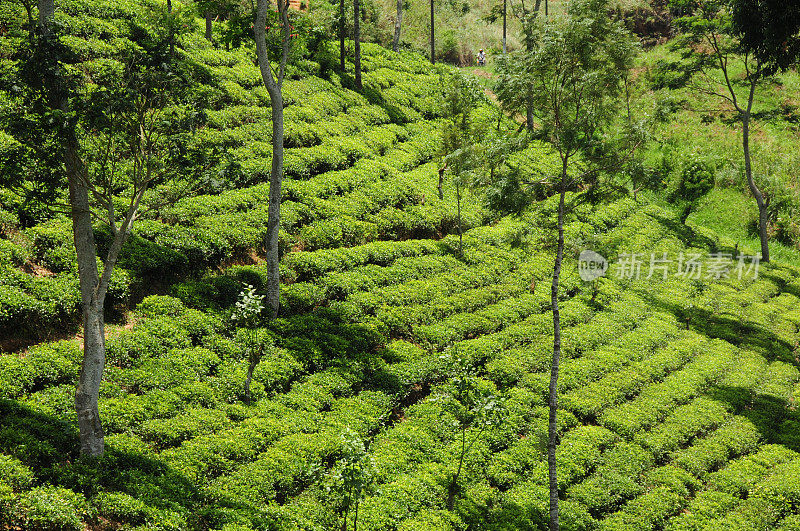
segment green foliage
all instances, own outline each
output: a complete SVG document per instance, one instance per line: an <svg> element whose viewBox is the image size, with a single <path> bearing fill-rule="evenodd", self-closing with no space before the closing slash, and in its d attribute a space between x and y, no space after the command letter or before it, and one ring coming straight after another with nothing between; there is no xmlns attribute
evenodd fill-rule
<svg viewBox="0 0 800 531"><path fill-rule="evenodd" d="M376 472L374 460L367 451L363 441L358 434L347 428L341 435L342 449L342 457L337 462L326 481L326 492L331 495L331 500L338 506L338 510L342 515L344 528L348 528L348 517L351 511L358 515L358 507L364 497L374 492ZM353 524L354 531L358 528L356 519Z"/></svg>
<svg viewBox="0 0 800 531"><path fill-rule="evenodd" d="M55 529L79 531L84 528L82 517L87 513L88 505L85 499L82 495L67 489L56 487L37 487L20 495L13 510L12 522L32 531Z"/></svg>
<svg viewBox="0 0 800 531"><path fill-rule="evenodd" d="M335 74L324 80L324 59L301 60L286 83L287 148L295 175L283 183L281 318L265 323L258 308L267 273L258 258L265 229L270 132L268 107L249 48L217 48L187 27L178 32L176 54L185 60L187 106L167 118L196 126L174 155L193 171L153 189L123 255L115 300L139 300L126 327L111 327L100 405L109 452L99 463L76 457L73 400L81 353L76 341L48 343L0 357L0 527L81 529L101 523L131 529L328 529L354 526L356 506L361 529L529 529L546 523L546 398L552 337L548 281L554 253L550 231L556 211L552 183L534 184L561 169L555 153L536 141L505 141L518 125L498 116L473 83L444 97L451 75L420 57L364 45L365 95L353 93ZM565 226L568 242L561 298L564 343L557 457L563 526L570 529L790 528L796 519L797 418L791 406L800 376L793 364L799 323L796 270L784 265L764 267L760 281L657 279L629 281L611 274L593 289L580 283L574 258L582 245L591 245L611 260L621 252L734 250L730 227L748 216L717 190L697 200L698 210L683 226L671 206L649 195L591 205L572 192ZM0 197L0 342L19 332L25 338L69 329L79 316L70 223L2 191ZM105 79L121 68L110 59L134 25L147 25L135 46L150 47L162 27L139 14L143 6L163 15L164 5L80 1L59 4L70 33L64 42L82 58L83 73ZM445 115L444 102L468 111L472 140L481 140L472 157L451 158L451 168L493 170L501 207L519 216L490 217L477 197L464 197L464 252L455 253L457 204L450 181L445 183L446 200L436 200L439 148L461 142L461 121L426 120ZM710 150L697 138L644 158L642 174L684 181L683 200L728 175L722 148ZM9 176L52 147L44 134L35 154L19 152L17 140L0 139L0 161ZM23 132L5 129L16 97L5 92L11 67L0 58L0 128L15 139ZM24 9L15 8L0 47L26 40ZM255 352L260 359L252 374L250 405L243 405L248 364ZM226 14L214 23L214 36L233 29ZM198 194L175 201L183 186L195 182ZM242 18L237 30L246 45L250 28ZM617 27L605 19L583 31ZM108 234L98 225L98 241L107 242ZM40 123L25 134L40 135Z"/></svg>
<svg viewBox="0 0 800 531"><path fill-rule="evenodd" d="M698 158L694 158L686 162L682 171L679 186L675 193L677 197L683 200L691 202L697 201L709 192L714 186L714 167L706 161Z"/></svg>

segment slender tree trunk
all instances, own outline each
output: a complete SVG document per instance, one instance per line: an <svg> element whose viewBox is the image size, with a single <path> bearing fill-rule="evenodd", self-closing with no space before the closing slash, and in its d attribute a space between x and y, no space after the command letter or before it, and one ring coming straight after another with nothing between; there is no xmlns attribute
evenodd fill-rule
<svg viewBox="0 0 800 531"><path fill-rule="evenodd" d="M55 8L54 0L39 0L38 4L39 16L39 23L46 35L52 35L52 22L54 18Z"/></svg>
<svg viewBox="0 0 800 531"><path fill-rule="evenodd" d="M755 198L759 209L759 234L761 245L761 261L766 262L770 261L767 230L767 216L768 218L767 206L763 194L756 184L753 177L752 172L749 142L750 105L748 105L748 110L742 114L742 138L745 163L745 171L748 184L751 192Z"/></svg>
<svg viewBox="0 0 800 531"><path fill-rule="evenodd" d="M562 161L561 181L558 214L558 243L551 292L551 302L553 314L554 334L553 353L549 391L548 453L550 514L549 527L550 531L559 531L559 498L556 468L557 431L557 413L558 407L557 388L561 350L561 339L560 314L558 298L559 292L559 279L562 265L564 244L564 234L563 225L568 159L565 155Z"/></svg>
<svg viewBox="0 0 800 531"><path fill-rule="evenodd" d="M503 5L503 25L502 44L503 54L505 55L507 52L507 45L506 47L507 39L507 0L504 0Z"/></svg>
<svg viewBox="0 0 800 531"><path fill-rule="evenodd" d="M204 14L205 20L205 37L208 41L212 42L212 17L210 11L206 11Z"/></svg>
<svg viewBox="0 0 800 531"><path fill-rule="evenodd" d="M254 372L259 360L256 352L249 352L249 360L247 376L245 382L245 402L247 405L251 405L251 384Z"/></svg>
<svg viewBox="0 0 800 531"><path fill-rule="evenodd" d="M278 89L270 92L270 97L272 108L273 134L272 149L273 153L270 184L267 234L266 238L267 270L268 281L266 301L273 318L277 317L279 309L279 287L280 283L279 266L279 230L281 191L284 168L284 119L282 91Z"/></svg>
<svg viewBox="0 0 800 531"><path fill-rule="evenodd" d="M526 128L529 132L533 132L534 113L533 102L529 101L526 108Z"/></svg>
<svg viewBox="0 0 800 531"><path fill-rule="evenodd" d="M283 27L283 49L277 79L273 75L267 52L265 34L266 18L270 6L267 0L258 0L254 34L258 63L263 82L270 96L272 121L272 161L271 165L267 233L265 240L267 271L267 285L266 304L270 311L270 318L277 317L279 310L280 276L279 271L279 241L281 190L284 171L284 115L282 89L283 78L289 50L289 28L286 13L288 2L281 0L278 8Z"/></svg>
<svg viewBox="0 0 800 531"><path fill-rule="evenodd" d="M438 182L438 196L440 200L443 200L443 191L444 177L444 173L446 169L445 167L441 167L443 168L439 168L438 173L439 177Z"/></svg>
<svg viewBox="0 0 800 531"><path fill-rule="evenodd" d="M430 0L430 59L432 64L435 64L435 28L434 5L434 0Z"/></svg>
<svg viewBox="0 0 800 531"><path fill-rule="evenodd" d="M461 196L460 185L456 181L457 210L458 229L459 237L459 255L463 254L463 235L462 226L461 203Z"/></svg>
<svg viewBox="0 0 800 531"><path fill-rule="evenodd" d="M361 64L360 31L360 4L359 0L354 0L354 41L355 51L354 55L355 77L355 84L358 91L362 91Z"/></svg>
<svg viewBox="0 0 800 531"><path fill-rule="evenodd" d="M99 415L98 398L105 360L104 311L104 294L97 291L100 283L97 265L96 251L87 186L82 177L82 164L77 155L78 143L74 131L66 130L66 165L68 177L73 233L78 264L78 272L81 295L84 335L84 354L75 399L75 406L78 420L81 454L96 456L102 455L104 451L104 435Z"/></svg>
<svg viewBox="0 0 800 531"><path fill-rule="evenodd" d="M454 507L454 503L458 492L458 483L466 451L466 430L462 428L461 449L457 470L452 479L448 491L448 495L446 507L448 511L452 511Z"/></svg>
<svg viewBox="0 0 800 531"><path fill-rule="evenodd" d="M173 24L174 22L170 16L169 22L170 25L169 30L169 36L170 50L169 52L171 60L174 56L174 29ZM167 0L167 11L169 15L171 15L173 10L172 5L172 0Z"/></svg>
<svg viewBox="0 0 800 531"><path fill-rule="evenodd" d="M346 49L345 51L346 15L345 0L340 0L339 5L339 26L340 48L340 68L342 73L344 73L346 69Z"/></svg>
<svg viewBox="0 0 800 531"><path fill-rule="evenodd" d="M399 47L401 32L401 28L403 13L403 0L397 0L397 12L395 24L393 44L393 49L395 52L399 52Z"/></svg>
<svg viewBox="0 0 800 531"><path fill-rule="evenodd" d="M348 493L345 506L343 522L341 527L341 531L347 531L347 519L349 514L351 497L350 490L348 490Z"/></svg>
<svg viewBox="0 0 800 531"><path fill-rule="evenodd" d="M36 30L35 32L36 23L33 16L33 2L29 0L23 2L23 6L26 11L28 23L28 31L29 41L31 45L35 45L35 40Z"/></svg>

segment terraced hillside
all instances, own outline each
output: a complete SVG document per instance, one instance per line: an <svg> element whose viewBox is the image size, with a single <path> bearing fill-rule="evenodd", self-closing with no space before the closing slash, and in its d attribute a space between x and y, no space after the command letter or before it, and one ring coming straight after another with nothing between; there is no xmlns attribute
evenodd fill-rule
<svg viewBox="0 0 800 531"><path fill-rule="evenodd" d="M182 48L203 74L197 94L205 94L207 119L193 140L216 145L225 156L209 169L211 189L148 214L125 251L115 289L119 324L109 327L107 368L100 401L108 451L99 461L79 458L73 397L81 356L76 330L78 298L69 222L59 216L23 229L10 193L0 196L0 336L7 351L0 356L0 521L8 529L337 529L346 521L367 530L541 529L547 521L546 400L552 342L549 285L555 245L555 202L542 201L520 216L497 217L488 211L478 193L466 197L464 254L457 253L455 193L449 183L438 200L438 103L446 70L433 70L422 58L365 46L365 97L350 90L335 76L328 80L311 75L312 62L287 83L287 177L284 207L282 316L267 326L271 344L254 373L251 405L244 404L248 344L229 316L245 283L260 291L265 280L259 256L266 220L264 173L269 166L269 124L253 56L247 51L222 52L187 34ZM589 247L613 259L627 254L753 253L732 240L697 225L684 225L669 207L625 197L592 205L568 194L567 257L562 284L564 337L558 465L564 529L800 529L800 424L795 407L800 331L800 279L797 268L783 264L761 265L758 276L739 279L730 260L730 278L644 277L632 280L616 262L605 278L589 284L579 280L576 257ZM63 16L87 62L105 56L108 27L89 17L100 3L79 4ZM502 422L459 428L463 412L452 407L453 385L467 385L466 402L489 396L502 410ZM536 170L552 161L537 148L515 156ZM105 7L121 22L133 15L109 2ZM354 470L363 496L355 510L351 478ZM457 490L450 486L463 455ZM486 121L497 120L494 109L485 107ZM465 438L477 441L463 452Z"/></svg>

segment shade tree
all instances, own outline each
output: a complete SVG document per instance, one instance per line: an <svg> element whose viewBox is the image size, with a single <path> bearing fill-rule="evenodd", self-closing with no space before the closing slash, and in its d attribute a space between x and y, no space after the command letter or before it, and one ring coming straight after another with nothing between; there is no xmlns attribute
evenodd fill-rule
<svg viewBox="0 0 800 531"><path fill-rule="evenodd" d="M559 495L556 471L556 452L558 437L556 417L558 409L557 391L561 350L561 329L559 299L559 282L564 254L564 216L567 190L579 184L595 183L599 175L617 168L625 157L609 148L605 134L620 112L625 80L633 64L638 46L629 32L619 23L607 16L608 4L607 0L575 0L569 6L567 15L549 18L536 24L530 48L525 52L509 56L504 66L503 79L518 87L530 87L531 110L538 127L536 134L550 143L559 155L561 172L551 177L558 190L557 244L551 289L551 302L554 330L553 351L548 398L549 413L547 454L548 458L550 511L549 526L551 530L559 529ZM497 94L508 109L518 109L527 102L511 89Z"/></svg>
<svg viewBox="0 0 800 531"><path fill-rule="evenodd" d="M675 0L671 6L686 14L675 21L683 33L675 45L681 52L683 68L694 74L690 81L694 89L723 101L731 107L741 127L741 138L745 181L757 204L759 213L758 230L761 247L761 260L769 262L768 229L770 195L763 182L757 182L751 154L751 127L754 116L754 105L758 91L766 85L776 73L786 69L795 63L800 51L800 8L767 0L719 0L699 1Z"/></svg>

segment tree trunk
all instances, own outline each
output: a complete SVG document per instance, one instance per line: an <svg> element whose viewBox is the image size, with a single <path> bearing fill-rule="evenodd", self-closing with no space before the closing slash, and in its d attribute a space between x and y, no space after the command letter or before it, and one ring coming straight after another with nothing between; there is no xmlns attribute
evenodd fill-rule
<svg viewBox="0 0 800 531"><path fill-rule="evenodd" d="M273 75L267 52L265 31L267 14L270 6L267 0L258 0L256 20L254 25L257 59L263 82L270 96L272 121L272 158L270 180L267 233L265 240L267 271L267 285L266 304L270 311L270 318L277 317L279 309L280 277L279 272L279 238L281 191L284 168L284 115L282 91L283 78L289 50L289 29L286 14L287 4L280 0L279 11L283 26L283 50L277 80Z"/></svg>
<svg viewBox="0 0 800 531"><path fill-rule="evenodd" d="M81 453L85 455L100 456L104 454L104 434L100 420L98 403L100 386L105 362L105 346L103 308L91 303L84 305L83 317L84 323L84 354L79 381L75 396L75 405L79 428ZM81 277L81 285L85 281Z"/></svg>
<svg viewBox="0 0 800 531"><path fill-rule="evenodd" d="M55 9L54 0L39 0L38 4L39 16L39 23L42 28L45 35L50 35L52 30L52 22L54 17Z"/></svg>
<svg viewBox="0 0 800 531"><path fill-rule="evenodd" d="M170 55L170 59L173 59L174 55L174 21L170 16L169 22L169 37L170 49L169 53ZM172 0L167 0L167 11L169 15L171 15L173 10L172 7Z"/></svg>
<svg viewBox="0 0 800 531"><path fill-rule="evenodd" d="M443 168L439 168L438 172L439 176L438 183L438 196L440 200L443 200L443 191L444 177L445 167L441 167Z"/></svg>
<svg viewBox="0 0 800 531"><path fill-rule="evenodd" d="M507 52L507 48L506 44L507 38L507 0L504 0L503 5L503 25L502 44L502 48L504 56Z"/></svg>
<svg viewBox="0 0 800 531"><path fill-rule="evenodd" d="M463 235L462 226L461 203L461 195L460 184L456 182L457 209L458 232L459 236L459 255L463 255Z"/></svg>
<svg viewBox="0 0 800 531"><path fill-rule="evenodd" d="M69 129L65 132L66 138L66 162L74 240L78 264L79 281L81 294L84 335L84 352L80 375L75 397L75 406L78 419L81 453L94 456L102 455L104 451L104 435L100 421L98 403L100 386L105 362L104 309L105 293L98 290L100 282L97 265L96 249L87 187L82 177L82 164L77 154L78 143L73 130Z"/></svg>
<svg viewBox="0 0 800 531"><path fill-rule="evenodd" d="M340 0L339 5L339 18L340 16L339 25L340 49L340 68L342 73L344 73L346 69L346 64L345 60L346 56L345 43L345 35L346 31L345 27L346 17L345 0Z"/></svg>
<svg viewBox="0 0 800 531"><path fill-rule="evenodd" d="M258 362L258 358L256 357L255 353L251 352L249 356L249 360L247 376L245 382L245 402L247 405L251 405L251 384L254 372Z"/></svg>
<svg viewBox="0 0 800 531"><path fill-rule="evenodd" d="M397 13L396 17L394 34L393 45L393 50L398 53L399 47L401 32L401 28L403 13L403 0L397 0Z"/></svg>
<svg viewBox="0 0 800 531"><path fill-rule="evenodd" d="M104 436L99 416L98 399L105 358L104 327L103 315L105 292L100 283L88 191L84 178L84 168L79 153L79 143L72 122L62 124L61 133L65 154L65 167L68 181L74 242L77 257L84 332L84 355L75 398L75 405L78 419L81 453L98 457L104 453ZM51 106L66 113L69 109L68 95L62 90L58 77L60 73L57 67L44 81L47 88ZM47 40L54 39L53 24L55 9L54 0L41 0L38 5L43 38Z"/></svg>
<svg viewBox="0 0 800 531"><path fill-rule="evenodd" d="M362 91L361 66L360 30L360 4L359 0L354 0L354 48L355 84L358 91Z"/></svg>
<svg viewBox="0 0 800 531"><path fill-rule="evenodd" d="M533 120L534 112L532 100L528 102L526 109L526 128L529 132L533 132L533 124L534 118Z"/></svg>
<svg viewBox="0 0 800 531"><path fill-rule="evenodd" d="M432 64L435 64L435 28L434 5L434 0L430 0L430 59Z"/></svg>
<svg viewBox="0 0 800 531"><path fill-rule="evenodd" d="M459 461L456 473L454 475L448 488L448 496L446 506L448 511L453 511L455 500L458 493L458 483L463 464L464 459L466 452L466 429L462 428L461 436L461 452L459 457Z"/></svg>
<svg viewBox="0 0 800 531"><path fill-rule="evenodd" d="M559 293L559 280L563 258L564 240L564 232L563 227L568 157L564 157L562 164L560 195L558 213L558 243L551 292L551 302L553 314L554 333L553 352L549 390L548 456L549 493L550 505L550 512L549 527L550 531L557 531L559 527L559 498L556 469L557 429L557 411L558 407L557 388L561 350L561 339L560 316L558 297Z"/></svg>
<svg viewBox="0 0 800 531"><path fill-rule="evenodd" d="M208 41L212 42L212 17L210 11L206 11L204 14L205 20L205 37Z"/></svg>
<svg viewBox="0 0 800 531"><path fill-rule="evenodd" d="M23 6L26 11L28 23L28 33L29 41L31 45L35 45L35 37L36 33L35 28L36 24L33 15L33 2L29 0L23 2Z"/></svg>
<svg viewBox="0 0 800 531"><path fill-rule="evenodd" d="M281 191L284 167L283 161L284 157L284 120L282 91L278 89L269 92L272 108L273 133L272 150L272 164L270 180L267 237L266 235L267 272L268 282L266 300L272 318L277 317L279 309L279 288L280 284L279 271L279 230Z"/></svg>
<svg viewBox="0 0 800 531"><path fill-rule="evenodd" d="M763 194L756 184L753 177L752 172L749 142L749 133L750 109L742 114L742 123L743 127L742 131L743 137L742 137L746 176L750 190L756 200L759 211L759 234L761 245L761 261L766 262L770 261L767 230L767 216L768 218L767 206Z"/></svg>

